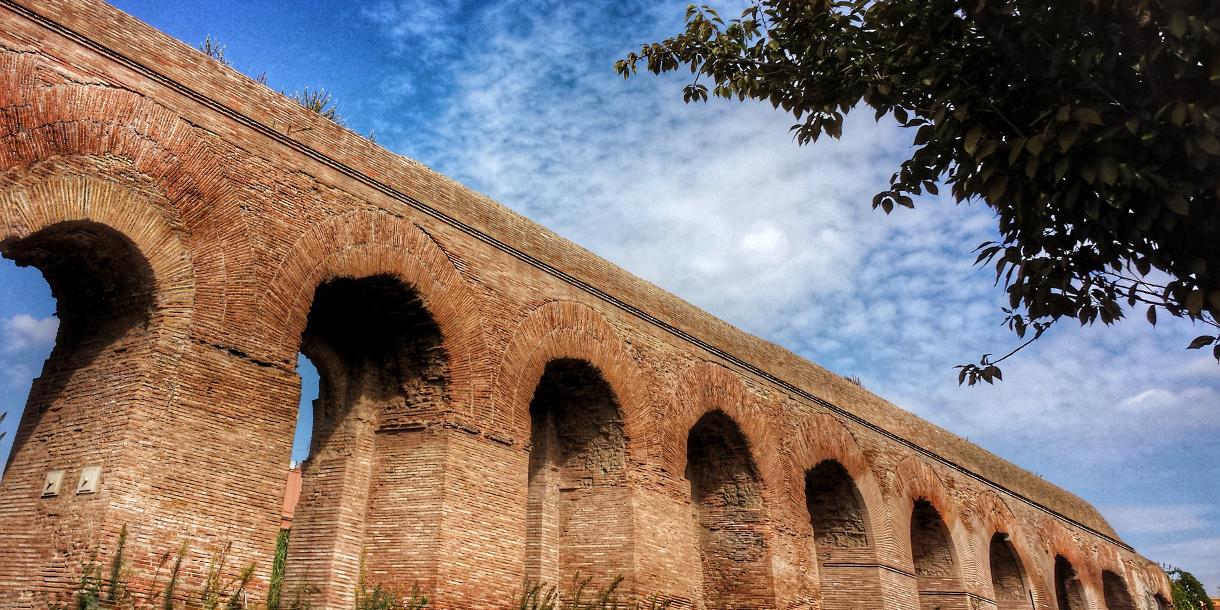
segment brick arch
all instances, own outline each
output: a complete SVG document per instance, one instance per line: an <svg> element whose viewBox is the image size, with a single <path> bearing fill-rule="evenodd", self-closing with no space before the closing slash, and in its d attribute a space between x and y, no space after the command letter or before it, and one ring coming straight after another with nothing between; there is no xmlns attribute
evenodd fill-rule
<svg viewBox="0 0 1220 610"><path fill-rule="evenodd" d="M898 508L909 514L917 500L924 499L932 504L950 529L960 522L961 508L938 473L930 466L917 456L912 455L903 459L894 471L893 491L898 501ZM904 512L899 509L899 515Z"/></svg>
<svg viewBox="0 0 1220 610"><path fill-rule="evenodd" d="M1036 575L1036 557L1033 553L1035 546L1031 544L1019 521L1003 498L993 490L987 489L978 494L972 501L970 512L981 526L979 540L988 551L991 540L996 533L1007 534L1010 549L1014 553L1023 577L1025 586L1031 590L1036 604L1040 604L1053 597L1053 590L1049 595L1043 583ZM990 557L988 556L987 564L990 569Z"/></svg>
<svg viewBox="0 0 1220 610"><path fill-rule="evenodd" d="M946 529L949 545L952 551L959 586L964 588L979 576L978 560L964 537L964 527L962 523L962 509L937 471L917 456L911 455L902 460L894 471L893 487L896 497L894 518L895 524L894 529L900 540L905 539L907 543L911 542L910 536L911 520L916 502L921 499L929 502L938 513Z"/></svg>
<svg viewBox="0 0 1220 610"><path fill-rule="evenodd" d="M464 279L436 243L415 225L385 212L361 210L334 217L301 235L278 265L266 290L260 295L256 310L267 314L259 316L253 332L262 357L286 367L294 367L316 288L326 281L342 277L360 278L381 275L393 276L417 291L442 334L442 344L447 353L450 377L448 383L451 407L460 417L474 418L479 405L486 403L487 392L482 386L488 359L484 332L478 303L468 289Z"/></svg>
<svg viewBox="0 0 1220 610"><path fill-rule="evenodd" d="M986 538L997 532L1011 533L1018 527L1016 517L1007 504L994 490L986 489L975 496L970 505L970 513L982 526Z"/></svg>
<svg viewBox="0 0 1220 610"><path fill-rule="evenodd" d="M796 514L800 514L805 502L805 473L824 461L831 460L839 463L850 475L860 494L868 519L871 536L884 530L883 496L880 485L873 473L870 460L860 447L855 437L843 423L829 414L821 413L807 418L797 425L788 441L786 455L787 461L785 490Z"/></svg>
<svg viewBox="0 0 1220 610"><path fill-rule="evenodd" d="M586 305L569 301L551 301L540 306L528 314L517 327L500 363L493 382L494 409L486 416L490 426L507 431L511 438L527 443L530 436L530 402L548 363L554 360L567 358L585 361L597 369L615 394L627 439L628 455L645 460L652 438L651 433L649 388L621 337L601 314Z"/></svg>
<svg viewBox="0 0 1220 610"><path fill-rule="evenodd" d="M74 83L30 54L0 55L0 107L20 108L20 120L0 122L0 169L26 173L43 162L105 157L109 163L116 159L129 166L131 171L154 182L185 230L181 240L193 268L195 310L191 320L192 333L205 340L225 344L238 343L249 338L229 336L227 329L248 328L253 315L249 307L254 284L254 254L241 210L237 186L225 176L226 165L213 149L216 144L168 109L130 91L102 85Z"/></svg>
<svg viewBox="0 0 1220 610"><path fill-rule="evenodd" d="M1069 530L1053 517L1045 516L1040 523L1036 532L1046 556L1046 572L1045 577L1049 599L1056 600L1052 605L1057 604L1057 586L1055 570L1056 557L1061 556L1070 563L1081 583L1086 604L1093 604L1101 591L1101 573L1094 559L1079 543Z"/></svg>
<svg viewBox="0 0 1220 610"><path fill-rule="evenodd" d="M164 206L116 183L93 176L75 175L50 175L0 191L0 242L25 238L41 230L63 222L88 221L107 226L129 239L147 262L153 273L156 331L185 335L189 332L195 309L195 276L190 257L171 221L164 216Z"/></svg>
<svg viewBox="0 0 1220 610"><path fill-rule="evenodd" d="M1137 579L1144 585L1145 595L1151 602L1158 595L1165 600L1172 600L1172 594L1167 575L1156 563L1148 562L1138 569L1141 578ZM1157 610L1154 604L1150 610Z"/></svg>
<svg viewBox="0 0 1220 610"><path fill-rule="evenodd" d="M1121 568L1107 567L1101 571L1100 576L1101 587L1099 596L1103 603L1103 607L1107 610L1137 610L1136 601L1137 597L1131 581L1123 575Z"/></svg>
<svg viewBox="0 0 1220 610"><path fill-rule="evenodd" d="M778 513L801 517L801 522L790 524L799 534L793 549L793 561L802 577L798 578L798 590L804 591L808 603L817 603L824 609L847 608L860 599L879 598L883 595L880 582L870 565L878 561L878 550L889 536L887 513L881 487L871 468L871 462L849 429L830 414L820 413L801 420L787 440L785 455L787 462L785 491L792 508ZM809 472L825 462L834 462L841 466L855 487L856 499L864 514L867 544L844 551L839 548L824 548L817 541L813 515L808 512L807 477ZM832 557L840 566L826 567L826 557Z"/></svg>
<svg viewBox="0 0 1220 610"><path fill-rule="evenodd" d="M778 452L764 449L778 446L769 420L762 412L760 398L748 390L739 376L723 366L705 361L692 365L681 374L674 390L672 401L662 421L661 457L663 466L681 480L685 471L688 433L705 414L717 411L722 412L736 423L746 441L766 497L772 497L778 490L778 485L786 479Z"/></svg>
<svg viewBox="0 0 1220 610"><path fill-rule="evenodd" d="M1100 573L1095 561L1089 555L1085 549L1081 547L1069 530L1053 517L1045 516L1038 525L1037 536L1041 543L1042 549L1052 562L1055 556L1062 556L1071 563L1082 580L1088 585L1096 585L1097 581L1094 575Z"/></svg>

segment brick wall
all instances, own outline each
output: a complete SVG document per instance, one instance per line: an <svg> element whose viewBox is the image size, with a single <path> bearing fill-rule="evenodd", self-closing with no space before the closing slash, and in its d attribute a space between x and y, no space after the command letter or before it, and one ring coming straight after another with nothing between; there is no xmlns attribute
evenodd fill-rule
<svg viewBox="0 0 1220 610"><path fill-rule="evenodd" d="M28 399L0 494L0 608L34 608L65 600L91 550L106 562L122 526L131 532L126 554L133 591L155 589L169 552L185 547L182 590L197 591L215 555L228 547L227 576L254 562L253 596L266 594L301 389L294 367L300 352L312 359L323 380L289 548L286 594L316 586L315 607L350 608L358 582L422 588L439 608L500 608L525 577L563 580L583 573L601 584L622 575L624 595L657 595L681 607L1008 608L1020 583L1037 609L1100 608L1123 595L1146 606L1169 593L1161 570L1133 552L1088 504L780 348L748 336L428 169L389 153L94 0L0 0L0 254L44 271L60 309L61 335ZM85 467L101 467L98 490L76 493ZM44 479L63 470L63 489L43 497ZM1001 533L1012 553L997 560L992 541Z"/></svg>

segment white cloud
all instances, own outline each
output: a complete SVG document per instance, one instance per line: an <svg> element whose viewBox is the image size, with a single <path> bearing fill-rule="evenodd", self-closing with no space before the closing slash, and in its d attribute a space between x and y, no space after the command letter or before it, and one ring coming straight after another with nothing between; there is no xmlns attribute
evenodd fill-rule
<svg viewBox="0 0 1220 610"><path fill-rule="evenodd" d="M1139 535L1193 532L1206 529L1214 525L1205 517L1215 509L1205 504L1187 504L1183 505L1146 505L1111 507L1104 510L1105 515L1116 530L1123 534Z"/></svg>
<svg viewBox="0 0 1220 610"><path fill-rule="evenodd" d="M400 53L423 53L430 54L442 53L453 35L456 21L455 14L462 6L461 0L405 0L395 2L385 0L363 8L361 14L366 18L380 25Z"/></svg>
<svg viewBox="0 0 1220 610"><path fill-rule="evenodd" d="M28 390L35 373L34 367L28 363L20 362L11 362L0 360L0 387L12 390L18 390L17 397L24 398L20 393ZM10 398L14 396L10 392ZM10 417L14 416L10 412Z"/></svg>
<svg viewBox="0 0 1220 610"><path fill-rule="evenodd" d="M36 318L27 314L19 314L0 321L0 331L3 337L3 351L11 353L32 348L42 348L54 344L59 323L58 317L50 316L43 318Z"/></svg>

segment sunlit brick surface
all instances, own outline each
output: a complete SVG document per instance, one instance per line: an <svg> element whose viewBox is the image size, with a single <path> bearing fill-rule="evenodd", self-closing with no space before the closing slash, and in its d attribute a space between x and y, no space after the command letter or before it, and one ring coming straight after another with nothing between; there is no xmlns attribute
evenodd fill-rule
<svg viewBox="0 0 1220 610"><path fill-rule="evenodd" d="M420 165L387 152L104 5L89 2L0 1L0 253L43 271L58 302L61 335L30 395L0 492L0 608L35 608L66 600L91 549L106 563L125 524L130 589L149 592L164 580L166 555L186 546L181 590L198 591L213 556L228 544L227 577L254 561L253 595L266 595L300 393L296 354L305 353L323 378L288 557L285 599L299 591L321 608L350 608L358 583L421 588L438 608L502 608L525 577L554 581L588 575L595 586L622 575L621 593L672 600L676 607L821 608L827 610L971 608L1084 610L1154 608L1168 586L1159 568L1132 552L1086 502L776 346L745 334ZM76 495L75 483L86 465L103 468L98 492ZM40 498L45 474L66 470L61 495Z"/></svg>

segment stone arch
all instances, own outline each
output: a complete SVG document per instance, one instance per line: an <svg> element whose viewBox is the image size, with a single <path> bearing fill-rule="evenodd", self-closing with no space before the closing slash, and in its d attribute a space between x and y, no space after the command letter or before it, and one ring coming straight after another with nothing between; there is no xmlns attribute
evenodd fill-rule
<svg viewBox="0 0 1220 610"><path fill-rule="evenodd" d="M1155 563L1149 562L1144 565L1140 571L1142 578L1136 579L1142 582L1147 605L1150 610L1169 610L1170 604L1166 601L1172 598L1168 577L1162 568Z"/></svg>
<svg viewBox="0 0 1220 610"><path fill-rule="evenodd" d="M190 257L170 219L163 216L163 206L108 180L84 175L54 175L0 191L0 242L6 250L34 234L62 223L91 222L108 227L128 239L149 264L155 284L155 309L164 313L164 330L184 334L190 327L195 308L195 276Z"/></svg>
<svg viewBox="0 0 1220 610"><path fill-rule="evenodd" d="M18 581L11 571L16 565L0 566L0 581L25 582L28 589L71 590L63 576L74 570L87 536L116 534L120 523L142 518L128 507L106 503L106 495L139 500L153 481L106 478L102 492L73 498L70 486L61 497L73 503L49 510L50 500L39 500L37 491L47 470L98 465L108 472L129 470L148 453L131 449L136 444L163 448L162 422L156 415L173 396L195 309L195 273L170 209L154 190L128 188L96 176L30 172L17 182L0 183L0 253L20 264L39 268L52 290L61 324L53 350L30 389L0 489L7 502L0 528L12 533L11 548L34 549L43 556L26 564L42 567L33 582L28 571ZM89 523L81 523L81 512L89 515ZM132 544L145 544L138 533Z"/></svg>
<svg viewBox="0 0 1220 610"><path fill-rule="evenodd" d="M966 596L967 554L960 532L960 508L937 472L916 456L909 456L900 463L895 471L897 489L901 499L896 517L902 520L896 530L909 532L908 540L917 593L921 603L936 604L942 600Z"/></svg>
<svg viewBox="0 0 1220 610"><path fill-rule="evenodd" d="M663 466L680 479L687 468L687 445L690 430L706 414L719 411L732 419L742 432L764 488L764 493L768 498L776 490L779 482L785 479L777 451L763 452L762 448L777 446L769 420L763 413L759 398L748 390L739 376L723 366L704 361L690 366L678 379L669 408L662 419L661 458Z"/></svg>
<svg viewBox="0 0 1220 610"><path fill-rule="evenodd" d="M1089 605L1083 582L1077 569L1071 562L1062 555L1057 554L1054 558L1054 574L1056 606L1058 610L1087 610Z"/></svg>
<svg viewBox="0 0 1220 610"><path fill-rule="evenodd" d="M998 610L1033 610L1034 600L1026 568L1008 534L997 532L991 538L989 545L989 563L992 587Z"/></svg>
<svg viewBox="0 0 1220 610"><path fill-rule="evenodd" d="M1041 581L1034 577L1032 570L1035 564L1029 552L1029 546L1016 517L1002 497L990 488L975 496L971 513L982 525L983 542L988 545L989 563L991 582L999 610L1016 609L1025 610L1048 598Z"/></svg>
<svg viewBox="0 0 1220 610"><path fill-rule="evenodd" d="M895 469L893 486L895 495L899 498L899 515L909 513L916 501L922 499L930 503L945 521L946 525L957 524L960 516L960 508L939 474L930 466L917 456L912 455L903 459Z"/></svg>
<svg viewBox="0 0 1220 610"><path fill-rule="evenodd" d="M789 439L786 453L789 461L787 490L793 505L792 514L806 516L802 523L794 524L807 544L798 544L795 555L801 571L811 576L816 571L816 583L805 577L801 583L807 590L820 589L823 609L848 608L859 599L881 599L878 550L879 534L886 532L884 499L867 457L848 428L830 414L819 413L802 421ZM846 508L856 516L846 519L854 532L836 536L828 531L843 529L834 523L818 523L827 518L827 504L832 508Z"/></svg>
<svg viewBox="0 0 1220 610"><path fill-rule="evenodd" d="M415 225L385 212L361 210L334 217L303 234L281 260L270 283L259 299L257 311L283 313L260 316L255 331L262 357L285 367L293 367L317 287L328 281L341 278L393 277L415 290L442 334L442 346L448 358L450 408L457 418L478 421L474 409L485 402L486 391L479 387L487 366L487 351L478 303L466 286L464 279L436 243Z"/></svg>
<svg viewBox="0 0 1220 610"><path fill-rule="evenodd" d="M206 140L197 129L166 108L126 89L70 81L61 73L30 54L6 54L0 57L0 107L20 108L20 120L0 122L0 168L15 173L32 173L43 163L70 164L78 161L77 173L96 173L99 165L113 166L118 159L132 174L150 179L175 213L174 221L184 228L181 240L194 274L192 333L204 340L220 344L241 344L249 341L249 336L231 336L232 329L248 329L254 312L249 308L254 290L254 254L241 208L238 186L225 175L231 165L223 162L214 149L218 142Z"/></svg>
<svg viewBox="0 0 1220 610"><path fill-rule="evenodd" d="M617 397L600 370L587 361L568 358L550 359L539 379L530 404L530 449L527 481L525 562L527 579L533 582L567 585L577 578L588 578L591 589L604 587L620 576L628 579L627 588L634 583L634 532L632 492L628 479L625 433Z"/></svg>
<svg viewBox="0 0 1220 610"><path fill-rule="evenodd" d="M435 432L448 420L449 361L442 332L417 290L394 274L329 277L315 288L301 339L301 352L316 364L319 374L319 394L313 405L312 439L308 458L301 463L301 491L293 522L293 540L286 557L285 580L289 588L308 584L318 587L311 602L334 606L353 603L351 587L365 571L385 580L423 580L431 571L422 553L403 553L407 549L434 544L439 523L434 516L440 502L434 492L418 493L418 488L437 489L443 482L436 473L436 454L447 441ZM416 488L402 484L411 480Z"/></svg>
<svg viewBox="0 0 1220 610"><path fill-rule="evenodd" d="M523 442L530 437L530 403L548 364L554 360L569 359L585 361L598 370L617 398L629 455L643 461L651 443L649 387L621 337L601 314L586 305L569 301L551 301L539 307L526 316L517 327L500 363L493 382L494 409L486 417L488 424L499 430L505 430L510 439Z"/></svg>
<svg viewBox="0 0 1220 610"><path fill-rule="evenodd" d="M971 515L981 523L985 534L989 535L999 532L1011 535L1018 526L1016 518L1008 505L1001 496L991 489L986 489L975 496L972 503Z"/></svg>
<svg viewBox="0 0 1220 610"><path fill-rule="evenodd" d="M1065 527L1052 517L1045 517L1039 528L1039 535L1049 561L1050 584L1047 591L1053 593L1053 606L1058 610L1086 610L1090 608L1087 589L1096 589L1099 584L1095 581L1097 570L1093 561L1080 546L1075 538Z"/></svg>
<svg viewBox="0 0 1220 610"><path fill-rule="evenodd" d="M1102 591L1104 603L1106 610L1137 610L1134 600L1124 579L1116 572L1109 570L1103 570L1101 575L1102 581Z"/></svg>
<svg viewBox="0 0 1220 610"><path fill-rule="evenodd" d="M689 430L687 443L685 477L690 484L691 503L697 534L704 606L710 608L772 608L776 604L773 575L773 544L770 521L760 476L746 437L738 423L722 410L713 410L702 415Z"/></svg>

